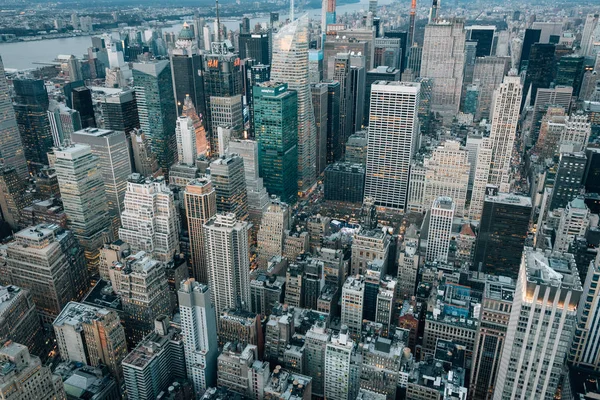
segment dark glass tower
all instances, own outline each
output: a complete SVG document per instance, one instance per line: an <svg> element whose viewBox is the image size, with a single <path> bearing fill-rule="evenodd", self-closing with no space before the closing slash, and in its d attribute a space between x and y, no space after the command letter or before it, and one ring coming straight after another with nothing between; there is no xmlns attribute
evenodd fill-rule
<svg viewBox="0 0 600 400"><path fill-rule="evenodd" d="M586 150L587 162L584 180L584 185L586 192L591 193L596 193L600 194L600 149L591 148Z"/></svg>
<svg viewBox="0 0 600 400"><path fill-rule="evenodd" d="M173 54L171 57L171 62L173 85L176 101L181 113L186 96L189 95L198 113L205 115L205 105L202 70L203 62L201 55Z"/></svg>
<svg viewBox="0 0 600 400"><path fill-rule="evenodd" d="M527 68L528 63L530 55L531 48L534 43L538 43L540 39L541 35L541 29L526 29L522 46L521 59L520 58L519 70L521 71Z"/></svg>
<svg viewBox="0 0 600 400"><path fill-rule="evenodd" d="M488 56L492 55L492 47L494 36L495 29L479 29L475 27L469 29L470 33L470 37L466 38L476 42L477 42L476 51L476 57L481 57Z"/></svg>
<svg viewBox="0 0 600 400"><path fill-rule="evenodd" d="M328 116L327 127L327 155L326 159L327 165L340 160L342 156L342 147L344 144L341 137L340 126L340 110L341 96L340 83L336 81L327 81L328 89L328 108L327 112Z"/></svg>
<svg viewBox="0 0 600 400"><path fill-rule="evenodd" d="M47 154L53 146L53 141L52 134L47 113L49 104L49 100L45 85L43 80L25 79L18 79L13 81L15 93L14 103L14 107L17 123L21 137L26 158L32 171L36 170L41 166L48 164Z"/></svg>
<svg viewBox="0 0 600 400"><path fill-rule="evenodd" d="M71 94L72 108L80 113L80 116L83 129L90 127L96 127L96 123L95 118L92 100L92 94L90 89L84 86L80 86L72 89Z"/></svg>
<svg viewBox="0 0 600 400"><path fill-rule="evenodd" d="M291 204L295 204L297 197L298 130L297 123L297 95L295 91L288 90L287 84L275 83L264 83L253 88L255 131L258 143L260 174L264 181L264 185L269 193L280 197L281 201Z"/></svg>
<svg viewBox="0 0 600 400"><path fill-rule="evenodd" d="M561 153L559 164L554 184L549 210L553 210L566 207L568 203L580 194L581 187L585 172L587 159L585 153L581 152L579 153Z"/></svg>
<svg viewBox="0 0 600 400"><path fill-rule="evenodd" d="M561 57L558 64L556 77L554 81L555 85L573 86L573 96L578 98L583 78L585 56L569 55Z"/></svg>
<svg viewBox="0 0 600 400"><path fill-rule="evenodd" d="M239 55L241 59L251 58L258 62L256 63L268 65L270 64L269 53L269 34L264 32L258 33L241 33L239 36Z"/></svg>
<svg viewBox="0 0 600 400"><path fill-rule="evenodd" d="M134 90L126 90L113 95L105 96L102 106L105 128L111 130L124 131L129 139L131 131L140 128L139 114Z"/></svg>
<svg viewBox="0 0 600 400"><path fill-rule="evenodd" d="M545 44L537 43L532 46L527 69L523 90L524 93L523 100L528 96L524 95L530 90L531 104L535 104L535 99L539 88L549 88L554 79L555 51L555 44Z"/></svg>
<svg viewBox="0 0 600 400"><path fill-rule="evenodd" d="M493 196L486 196L476 243L474 262L472 269L486 274L501 275L516 279L518 276L524 244L528 231L532 208L531 198L509 194L501 193Z"/></svg>

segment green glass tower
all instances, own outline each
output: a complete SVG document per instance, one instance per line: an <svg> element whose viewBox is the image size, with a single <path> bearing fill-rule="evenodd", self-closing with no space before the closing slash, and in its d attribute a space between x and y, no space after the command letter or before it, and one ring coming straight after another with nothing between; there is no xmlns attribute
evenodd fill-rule
<svg viewBox="0 0 600 400"><path fill-rule="evenodd" d="M297 199L298 129L297 114L298 110L297 103L297 92L289 90L287 84L270 82L265 82L253 88L254 114L255 133L259 146L259 159L260 173L269 194L279 196L281 200L289 204L294 204Z"/></svg>
<svg viewBox="0 0 600 400"><path fill-rule="evenodd" d="M175 104L171 71L169 61L165 60L133 63L133 73L134 85L139 114L140 127L150 140L152 150L157 156L159 164L165 174L170 166L177 160L176 140L175 131L177 115Z"/></svg>

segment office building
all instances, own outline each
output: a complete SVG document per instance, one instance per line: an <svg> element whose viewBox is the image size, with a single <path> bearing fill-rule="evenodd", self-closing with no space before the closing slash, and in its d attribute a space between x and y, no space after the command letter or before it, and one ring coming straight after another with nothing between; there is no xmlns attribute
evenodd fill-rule
<svg viewBox="0 0 600 400"><path fill-rule="evenodd" d="M548 43L534 43L531 47L525 80L524 79L523 90L530 94L531 104L535 104L538 89L543 88L549 88L554 78L554 68L548 68L549 65L554 65L555 61L555 45Z"/></svg>
<svg viewBox="0 0 600 400"><path fill-rule="evenodd" d="M132 252L144 251L151 254L158 260L169 263L180 250L179 239L180 224L173 193L167 186L164 177L154 178L145 178L137 173L130 176L127 182L127 189L124 202L125 206L121 216L122 225L119 231L119 238L130 244Z"/></svg>
<svg viewBox="0 0 600 400"><path fill-rule="evenodd" d="M478 108L475 114L475 120L489 119L490 117L493 93L502 82L504 78L509 72L511 58L507 57L501 57L489 56L476 58L473 73L473 83L477 85L478 89Z"/></svg>
<svg viewBox="0 0 600 400"><path fill-rule="evenodd" d="M479 367L471 369L471 391L474 400L489 400L494 393L497 374L499 367L506 335L508 328L512 305L515 295L515 280L504 277L490 277L486 277L482 302L481 323L478 327L473 358L473 364Z"/></svg>
<svg viewBox="0 0 600 400"><path fill-rule="evenodd" d="M447 262L452 232L452 223L456 210L456 206L452 198L446 197L438 197L433 203L430 210L426 252L425 257L426 261L436 261Z"/></svg>
<svg viewBox="0 0 600 400"><path fill-rule="evenodd" d="M600 193L600 149L589 148L586 150L586 154L588 162L584 178L584 185L586 192L593 193Z"/></svg>
<svg viewBox="0 0 600 400"><path fill-rule="evenodd" d="M323 173L327 164L327 137L328 115L328 84L324 83L316 83L311 85L312 102L315 116L316 132L316 148L317 176Z"/></svg>
<svg viewBox="0 0 600 400"><path fill-rule="evenodd" d="M369 126L367 162L365 184L365 197L372 198L377 206L401 210L405 209L408 191L408 182L410 161L416 150L418 139L418 124L417 113L419 105L419 97L420 87L419 83L395 82L378 82L372 86L371 114L373 118Z"/></svg>
<svg viewBox="0 0 600 400"><path fill-rule="evenodd" d="M284 231L290 228L290 212L287 204L283 203L272 197L269 206L263 214L260 227L258 231L257 240L257 257L259 268L266 269L268 261L274 256L282 256Z"/></svg>
<svg viewBox="0 0 600 400"><path fill-rule="evenodd" d="M26 158L30 165L30 169L35 170L41 166L48 164L47 154L52 147L54 143L47 113L49 104L48 94L43 80L25 79L15 79L13 83L15 95L13 104L17 122Z"/></svg>
<svg viewBox="0 0 600 400"><path fill-rule="evenodd" d="M181 323L186 367L188 379L192 382L197 395L203 394L207 388L217 385L217 365L218 349L216 311L215 305L211 300L211 294L208 286L197 282L191 278L182 283L178 293L181 317Z"/></svg>
<svg viewBox="0 0 600 400"><path fill-rule="evenodd" d="M239 156L235 154L221 157L210 164L210 177L216 193L216 204L217 212L222 213L233 213L238 220L242 221L248 219L248 200L246 188L244 165L244 160Z"/></svg>
<svg viewBox="0 0 600 400"><path fill-rule="evenodd" d="M398 261L398 281L399 295L401 299L413 297L415 293L417 282L417 276L419 265L419 257L417 244L407 241L401 250Z"/></svg>
<svg viewBox="0 0 600 400"><path fill-rule="evenodd" d="M298 191L304 192L311 188L316 181L316 129L308 76L308 49L309 45L308 28L308 16L303 16L285 26L274 35L273 40L271 80L275 82L287 83L289 90L297 91L298 166Z"/></svg>
<svg viewBox="0 0 600 400"><path fill-rule="evenodd" d="M550 107L562 107L567 115L569 113L573 89L571 86L557 86L552 88L539 88L537 92L537 96L534 102L532 117L532 130L530 139L532 144L537 142L543 116L547 112Z"/></svg>
<svg viewBox="0 0 600 400"><path fill-rule="evenodd" d="M562 211L559 222L553 249L558 252L564 252L568 251L569 245L573 242L575 238L584 236L590 224L590 211L582 197L577 197L567 204L567 206Z"/></svg>
<svg viewBox="0 0 600 400"><path fill-rule="evenodd" d="M585 56L592 54L593 45L593 41L598 39L597 28L600 17L600 14L596 12L597 13L591 13L587 15L585 21L580 44L581 50L581 54Z"/></svg>
<svg viewBox="0 0 600 400"><path fill-rule="evenodd" d="M540 43L541 29L526 29L525 32L520 55L519 66L519 72L526 70L528 65L532 46L536 43Z"/></svg>
<svg viewBox="0 0 600 400"><path fill-rule="evenodd" d="M484 205L475 246L475 254L472 269L487 274L510 277L516 279L518 275L518 269L520 265L520 254L527 238L532 211L532 205L531 198L514 194L496 193L485 197Z"/></svg>
<svg viewBox="0 0 600 400"><path fill-rule="evenodd" d="M556 75L553 83L557 86L569 86L573 88L573 96L579 96L584 72L584 63L585 57L583 56L570 54L561 57L557 65Z"/></svg>
<svg viewBox="0 0 600 400"><path fill-rule="evenodd" d="M600 328L597 318L589 318L590 314L595 317L599 311L598 304L599 289L596 283L598 281L600 272L600 256L596 256L594 260L587 265L578 265L578 269L587 269L580 305L577 311L577 325L575 333L568 358L569 362L573 365L598 371L600 368L600 350L597 345L597 336Z"/></svg>
<svg viewBox="0 0 600 400"><path fill-rule="evenodd" d="M229 342L236 342L243 346L249 344L256 345L260 354L263 354L264 348L263 329L260 315L247 311L239 309L226 309L217 317L218 323L218 329L219 345L222 346Z"/></svg>
<svg viewBox="0 0 600 400"><path fill-rule="evenodd" d="M25 345L34 355L41 354L46 350L43 339L42 326L30 291L19 287L10 285L12 286L0 286L0 336L8 340Z"/></svg>
<svg viewBox="0 0 600 400"><path fill-rule="evenodd" d="M431 101L431 111L442 113L445 121L458 113L463 82L465 30L463 20L442 21L438 20L428 24L425 29L421 70L420 75L426 77L434 79Z"/></svg>
<svg viewBox="0 0 600 400"><path fill-rule="evenodd" d="M210 180L203 178L191 181L185 188L184 199L190 244L190 255L192 276L201 283L208 284L208 275L205 249L204 245L203 226L206 222L216 214L216 196L215 191Z"/></svg>
<svg viewBox="0 0 600 400"><path fill-rule="evenodd" d="M32 200L31 195L27 192L27 188L25 184L18 175L17 170L13 167L3 164L0 168L0 210L2 214L2 219L13 229L17 229L24 224L24 209L29 206Z"/></svg>
<svg viewBox="0 0 600 400"><path fill-rule="evenodd" d="M82 128L83 129L90 127L92 128L96 127L94 108L92 98L92 90L82 84L72 88L67 103L68 106L79 112L81 120ZM83 84L83 80L75 80L79 81Z"/></svg>
<svg viewBox="0 0 600 400"><path fill-rule="evenodd" d="M346 162L337 162L328 166L325 170L324 199L331 201L337 201L357 203L362 203L364 196L363 189L364 191L365 169L364 165L358 164L353 164Z"/></svg>
<svg viewBox="0 0 600 400"><path fill-rule="evenodd" d="M343 151L343 145L340 127L340 112L341 96L340 83L336 81L328 81L326 82L328 89L328 103L327 140L327 152L326 159L327 165L342 159Z"/></svg>
<svg viewBox="0 0 600 400"><path fill-rule="evenodd" d="M140 127L149 140L153 152L157 157L159 166L166 176L169 167L176 161L176 138L174 134L177 116L174 101L173 84L169 60L133 63L133 72L134 86L140 122Z"/></svg>
<svg viewBox="0 0 600 400"><path fill-rule="evenodd" d="M479 57L491 56L494 38L496 27L493 25L475 25L466 27L466 39L471 41L476 42L477 46L476 56Z"/></svg>
<svg viewBox="0 0 600 400"><path fill-rule="evenodd" d="M504 78L503 82L496 90L493 96L491 114L492 125L490 135L492 150L492 156L488 183L498 186L501 192L509 192L511 179L511 162L516 136L516 131L519 118L519 110L523 89L518 76L509 75Z"/></svg>
<svg viewBox="0 0 600 400"><path fill-rule="evenodd" d="M353 99L350 89L350 53L339 53L334 57L333 76L333 80L340 82L340 111L339 115L340 121L340 139L342 143L345 143L347 139L353 132L354 119L352 103Z"/></svg>
<svg viewBox="0 0 600 400"><path fill-rule="evenodd" d="M367 131L358 131L350 136L347 141L345 151L345 156L344 160L349 163L353 164L357 164L366 165L367 157L367 145L368 147Z"/></svg>
<svg viewBox="0 0 600 400"><path fill-rule="evenodd" d="M239 34L239 55L241 59L250 58L256 60L257 64L269 65L271 64L270 55L269 42L270 40L268 32L256 32L252 33L248 32L244 32Z"/></svg>
<svg viewBox="0 0 600 400"><path fill-rule="evenodd" d="M54 331L61 358L66 361L80 362L87 365L96 366L102 364L107 366L112 375L122 383L123 379L121 362L127 353L127 347L124 330L121 324L119 316L116 311L75 302L70 302L64 308L53 323Z"/></svg>
<svg viewBox="0 0 600 400"><path fill-rule="evenodd" d="M370 105L372 90L372 86L375 82L384 81L400 81L401 75L400 70L392 67L380 66L366 72L365 84L363 118L363 126L369 126L370 109Z"/></svg>
<svg viewBox="0 0 600 400"><path fill-rule="evenodd" d="M57 375L53 375L49 367L43 366L39 357L30 354L28 348L21 344L8 340L0 350L0 361L5 367L5 372L0 379L0 397L5 398L33 398L43 400L62 399L66 398L64 387L61 378Z"/></svg>
<svg viewBox="0 0 600 400"><path fill-rule="evenodd" d="M168 293L168 284L165 271L165 263L159 261L144 252L140 252L124 258L119 262L115 262L109 269L109 276L114 292L120 295L125 324L125 330L128 343L135 345L141 341L153 328L152 321L160 315L168 315L171 310Z"/></svg>
<svg viewBox="0 0 600 400"><path fill-rule="evenodd" d="M451 197L455 205L455 212L457 216L464 216L467 194L470 166L467 150L461 147L460 143L456 141L445 141L442 145L437 147L432 153L430 157L425 158L424 162L425 174L425 182L423 190L422 210L428 210L436 199L441 196Z"/></svg>
<svg viewBox="0 0 600 400"><path fill-rule="evenodd" d="M231 308L239 308L248 309L250 305L249 281L249 269L250 265L248 243L248 223L237 219L234 214L217 214L204 225L204 236L208 267L208 279L211 289L212 300L219 315L223 310Z"/></svg>
<svg viewBox="0 0 600 400"><path fill-rule="evenodd" d="M174 48L170 53L170 61L174 96L174 100L177 105L179 113L183 109L185 98L189 96L194 106L201 114L205 113L204 105L205 100L203 94L203 78L202 71L203 69L202 58L198 51L196 43L194 43L194 33L188 24L185 22L179 34Z"/></svg>
<svg viewBox="0 0 600 400"><path fill-rule="evenodd" d="M586 154L582 152L576 153L561 153L552 191L552 195L549 207L550 211L560 208L564 208L576 197L580 195L587 162ZM560 143L565 143L561 141Z"/></svg>
<svg viewBox="0 0 600 400"><path fill-rule="evenodd" d="M99 169L104 183L104 187L108 208L108 215L112 224L112 230L116 234L120 225L120 216L121 212L124 208L124 200L127 187L127 178L131 174L132 170L127 141L124 131L116 131L93 128L88 128L72 133L71 140L75 143L79 143L89 145L94 156L97 157Z"/></svg>
<svg viewBox="0 0 600 400"><path fill-rule="evenodd" d="M57 365L54 371L56 375L59 375L63 381L64 388L67 398L76 399L96 399L100 400L109 399L115 399L120 397L120 388L115 378L111 375L107 368L102 366L94 367L68 362L64 362Z"/></svg>
<svg viewBox="0 0 600 400"><path fill-rule="evenodd" d="M99 255L99 249L102 245L112 234L103 180L98 158L94 155L89 145L81 144L73 144L67 147L55 148L54 152L55 160L54 166L58 179L63 206L68 218L68 226L84 249L87 262L88 270L92 275L98 273Z"/></svg>
<svg viewBox="0 0 600 400"><path fill-rule="evenodd" d="M136 97L134 90L129 89L113 94L105 95L102 99L101 106L105 129L124 132L130 142L133 130L140 128L140 122Z"/></svg>
<svg viewBox="0 0 600 400"><path fill-rule="evenodd" d="M364 67L364 57L351 55L350 80L350 111L352 118L351 124L352 124L350 131L353 134L363 128L366 78L366 71Z"/></svg>
<svg viewBox="0 0 600 400"><path fill-rule="evenodd" d="M131 250L129 244L119 239L111 243L105 243L100 250L100 265L99 270L101 278L107 281L110 281L110 275L109 270L114 264L122 262L127 257L131 254Z"/></svg>
<svg viewBox="0 0 600 400"><path fill-rule="evenodd" d="M299 152L298 101L298 93L287 89L288 85L269 82L253 87L253 95L255 134L257 138L259 154L260 175L269 194L277 196L283 201L289 204L295 204L299 187L292 184L298 180L299 162L301 156Z"/></svg>
<svg viewBox="0 0 600 400"><path fill-rule="evenodd" d="M131 136L131 145L133 156L133 165L136 172L143 176L157 176L160 174L160 170L156 156L152 150L150 141L141 129L133 129Z"/></svg>
<svg viewBox="0 0 600 400"><path fill-rule="evenodd" d="M507 330L493 400L512 398L518 395L531 398L548 399L553 398L559 383L576 325L577 309L582 292L582 288L572 255L539 251L526 247L524 251L510 316L510 321L526 321L514 324L510 323Z"/></svg>
<svg viewBox="0 0 600 400"><path fill-rule="evenodd" d="M253 398L264 398L264 390L269 378L269 363L260 361L257 347L253 345L247 345L243 347L234 343L229 342L225 344L223 351L218 358L218 386L226 388L236 393Z"/></svg>
<svg viewBox="0 0 600 400"><path fill-rule="evenodd" d="M385 272L387 267L390 248L391 236L383 229L370 229L367 225L355 233L353 237L352 251L350 271L350 275L356 275L363 274L367 271L369 264L375 261L381 263Z"/></svg>
<svg viewBox="0 0 600 400"><path fill-rule="evenodd" d="M196 133L192 118L186 117L178 117L176 124L176 129L175 131L177 143L178 161L181 164L190 165L195 165L197 152L196 139Z"/></svg>
<svg viewBox="0 0 600 400"><path fill-rule="evenodd" d="M81 130L81 120L78 112L69 108L65 105L54 100L51 100L49 104L47 114L54 144L54 146L59 146L66 140L70 140L71 134L76 131Z"/></svg>
<svg viewBox="0 0 600 400"><path fill-rule="evenodd" d="M167 390L175 379L187 379L183 339L180 329L172 327L169 320L166 316L160 316L154 320L154 330L145 337L122 361L123 372L126 390L129 396L141 400L155 399L161 391Z"/></svg>
<svg viewBox="0 0 600 400"><path fill-rule="evenodd" d="M0 91L1 95L0 102L1 115L3 116L0 122L0 145L2 158L6 164L15 168L19 177L23 179L29 178L28 168L25 156L23 145L19 131L13 106L2 60L0 59Z"/></svg>
<svg viewBox="0 0 600 400"><path fill-rule="evenodd" d="M324 396L325 374L325 354L328 342L330 342L331 334L325 326L324 321L317 321L305 335L305 354L306 362L304 372L312 378L312 390L314 395L319 396Z"/></svg>
<svg viewBox="0 0 600 400"><path fill-rule="evenodd" d="M268 275L265 273L260 273L250 282L251 302L250 311L253 313L259 314L267 316L271 314L272 309L284 300L284 289L286 280L284 277L272 275Z"/></svg>
<svg viewBox="0 0 600 400"><path fill-rule="evenodd" d="M340 317L341 324L345 325L348 330L348 334L355 338L359 338L362 332L363 310L365 298L365 280L362 275L348 277L342 288L341 319Z"/></svg>
<svg viewBox="0 0 600 400"><path fill-rule="evenodd" d="M222 141L219 137L220 128L228 130L230 139L238 139L242 138L242 132L244 128L244 123L242 97L240 94L229 96L211 96L210 102L211 128L211 133L213 140L214 150L218 149L219 155L225 155L229 140L224 137ZM216 143L214 140L216 137Z"/></svg>
<svg viewBox="0 0 600 400"><path fill-rule="evenodd" d="M559 152L560 138L565 130L567 117L565 113L565 109L559 106L548 106L546 112L543 116L540 123L539 134L535 145L536 151L541 159L551 159ZM538 95L538 100L541 98Z"/></svg>
<svg viewBox="0 0 600 400"><path fill-rule="evenodd" d="M349 336L347 327L343 326L341 330L336 336L332 336L326 346L325 357L325 373L324 394L327 399L338 400L343 400L351 398L351 381L351 372L355 347L354 342Z"/></svg>

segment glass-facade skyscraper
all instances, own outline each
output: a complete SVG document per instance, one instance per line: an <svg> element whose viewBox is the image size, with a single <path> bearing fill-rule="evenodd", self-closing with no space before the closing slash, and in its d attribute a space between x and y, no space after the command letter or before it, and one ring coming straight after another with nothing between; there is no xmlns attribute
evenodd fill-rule
<svg viewBox="0 0 600 400"><path fill-rule="evenodd" d="M152 149L157 157L159 165L165 174L176 159L176 137L174 133L176 124L176 106L173 101L174 97L171 71L167 60L161 60L152 62L134 63L133 70L134 83L141 128L150 141Z"/></svg>
<svg viewBox="0 0 600 400"><path fill-rule="evenodd" d="M297 197L297 184L298 144L297 92L288 90L288 84L271 83L262 84L253 88L255 131L259 146L259 160L261 175L264 180L264 184L270 194L279 196L284 203L295 204Z"/></svg>

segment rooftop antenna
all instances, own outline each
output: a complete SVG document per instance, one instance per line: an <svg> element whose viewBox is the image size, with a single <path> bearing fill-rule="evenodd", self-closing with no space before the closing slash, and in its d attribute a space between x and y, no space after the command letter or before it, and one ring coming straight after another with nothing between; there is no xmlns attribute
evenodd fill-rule
<svg viewBox="0 0 600 400"><path fill-rule="evenodd" d="M216 4L216 12L217 26L216 41L219 42L221 41L221 35L220 37L221 30L219 14L219 4L218 0L215 0Z"/></svg>

